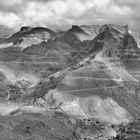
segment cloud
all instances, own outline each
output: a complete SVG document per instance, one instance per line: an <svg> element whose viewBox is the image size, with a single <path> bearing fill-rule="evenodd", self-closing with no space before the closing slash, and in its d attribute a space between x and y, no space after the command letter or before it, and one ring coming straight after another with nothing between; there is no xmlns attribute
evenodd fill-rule
<svg viewBox="0 0 140 140"><path fill-rule="evenodd" d="M38 26L45 26L57 29L57 28L61 28L65 29L70 27L72 23L73 24L104 24L111 23L123 25L128 24L130 25L130 27L135 34L139 35L140 29L140 24L139 22L140 18L139 14L140 10L140 1L132 0L0 0L0 23L7 26L15 29L20 28L21 25Z"/></svg>
<svg viewBox="0 0 140 140"><path fill-rule="evenodd" d="M0 23L1 25L5 25L9 27L10 28L16 27L21 21L20 19L16 14L12 13L2 13L1 11L0 16Z"/></svg>
<svg viewBox="0 0 140 140"><path fill-rule="evenodd" d="M4 7L11 7L17 4L21 4L22 2L22 0L11 0L13 1L7 0L0 0L0 5Z"/></svg>

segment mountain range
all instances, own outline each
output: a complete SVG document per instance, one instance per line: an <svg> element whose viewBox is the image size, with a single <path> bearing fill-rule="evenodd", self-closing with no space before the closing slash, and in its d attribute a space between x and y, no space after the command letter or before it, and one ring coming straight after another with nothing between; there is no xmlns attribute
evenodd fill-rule
<svg viewBox="0 0 140 140"><path fill-rule="evenodd" d="M17 32L11 35L1 39L0 44L0 112L0 134L1 140L55 140L136 140L140 139L140 128L139 123L140 117L140 49L136 40L137 40L131 33L128 25L122 26L110 24L100 26L98 25L73 25L68 31L59 31L57 32L44 27L30 27L24 26Z"/></svg>

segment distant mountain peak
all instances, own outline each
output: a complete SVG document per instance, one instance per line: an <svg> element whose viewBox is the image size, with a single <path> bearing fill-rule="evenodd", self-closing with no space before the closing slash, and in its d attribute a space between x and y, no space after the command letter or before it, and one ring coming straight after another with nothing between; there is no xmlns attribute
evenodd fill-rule
<svg viewBox="0 0 140 140"><path fill-rule="evenodd" d="M84 33L85 34L84 30L81 29L80 26L76 25L73 25L71 29L69 31L76 33Z"/></svg>
<svg viewBox="0 0 140 140"><path fill-rule="evenodd" d="M20 32L26 32L32 29L30 28L32 27L26 26L22 26L20 30Z"/></svg>

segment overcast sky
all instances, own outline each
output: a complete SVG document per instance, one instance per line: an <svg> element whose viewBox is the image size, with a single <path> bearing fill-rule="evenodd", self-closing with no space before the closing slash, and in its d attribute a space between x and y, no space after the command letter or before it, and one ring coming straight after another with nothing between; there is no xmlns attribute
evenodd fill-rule
<svg viewBox="0 0 140 140"><path fill-rule="evenodd" d="M0 0L0 24L16 29L21 28L19 27L23 25L36 26L45 26L56 29L59 28L65 29L69 27L73 24L83 25L84 24L104 24L113 23L115 24L124 25L128 24L132 30L132 32L138 35L139 35L140 29L140 21L139 23L140 15L140 0Z"/></svg>

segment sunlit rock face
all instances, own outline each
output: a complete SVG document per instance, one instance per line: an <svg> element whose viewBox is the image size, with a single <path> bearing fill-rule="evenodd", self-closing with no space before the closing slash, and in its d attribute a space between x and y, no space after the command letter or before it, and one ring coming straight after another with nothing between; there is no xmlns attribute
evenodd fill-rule
<svg viewBox="0 0 140 140"><path fill-rule="evenodd" d="M96 25L88 25L90 26L86 25L82 25L80 26L87 34L91 35L92 39L93 39L100 33L101 27L102 26Z"/></svg>
<svg viewBox="0 0 140 140"><path fill-rule="evenodd" d="M9 43L13 43L14 44L10 46L18 47L17 46L23 49L29 46L41 43L42 41L46 41L52 37L53 35L54 37L55 32L54 32L49 29L41 27L33 28L24 26L24 27L21 28L20 31L12 35L7 38L5 38L5 39L0 46L1 48L5 47L3 45L4 43L6 48L6 46L9 47L10 47Z"/></svg>
<svg viewBox="0 0 140 140"><path fill-rule="evenodd" d="M139 137L139 127L134 126L139 126L140 106L140 50L136 41L132 34L130 32L128 26L123 26L108 24L103 26L95 25L85 25L79 26L75 25L67 31L55 32L47 28L41 27L32 28L30 27L23 27L16 33L8 37L3 39L0 45L0 129L0 136L3 140L7 139L11 140L28 139L40 140L49 139L54 140L58 139L63 140L78 140L93 139L97 140L100 139L107 140L112 139ZM134 125L136 120L138 125Z"/></svg>
<svg viewBox="0 0 140 140"><path fill-rule="evenodd" d="M77 25L73 26L72 27L70 30L73 34L74 32L74 34L78 39L82 41L87 40L91 40L95 38L99 33L100 32L101 26L96 25L90 26L83 25L81 26L75 26Z"/></svg>
<svg viewBox="0 0 140 140"><path fill-rule="evenodd" d="M35 34L25 37L22 38L22 42L15 45L16 46L18 46L24 49L25 48L28 46L39 44L43 41L48 41L46 40L50 39L50 34L48 33L45 33L41 34L37 34L33 35Z"/></svg>
<svg viewBox="0 0 140 140"><path fill-rule="evenodd" d="M64 111L68 114L84 119L93 118L96 120L98 120L104 123L115 124L117 125L123 122L124 123L129 123L127 122L131 121L131 115L123 108L118 104L111 98L109 97L105 99L103 99L98 96L92 96L89 98L90 97L79 99L79 98L71 100L67 102L63 102L65 103L62 105L63 112Z"/></svg>
<svg viewBox="0 0 140 140"><path fill-rule="evenodd" d="M83 99L81 102L81 105L83 109L84 109L86 113L91 115L92 116L96 119L101 121L106 122L113 124L119 124L123 122L126 123L130 121L131 119L131 115L123 108L111 98L102 99L99 97L98 96L96 97L93 96L92 98Z"/></svg>

